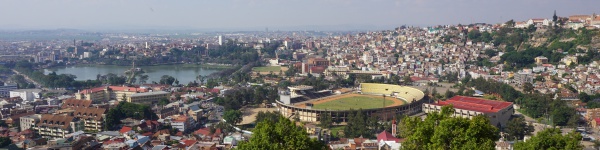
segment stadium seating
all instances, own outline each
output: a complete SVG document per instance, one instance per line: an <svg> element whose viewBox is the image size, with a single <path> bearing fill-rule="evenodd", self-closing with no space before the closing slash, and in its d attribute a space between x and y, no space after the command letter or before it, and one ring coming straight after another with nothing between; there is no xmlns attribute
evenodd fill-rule
<svg viewBox="0 0 600 150"><path fill-rule="evenodd" d="M417 89L405 86L387 84L369 83L361 83L360 87L360 91L364 94L369 94L380 95L384 94L387 95L391 95L392 93L396 93L397 97L403 99L407 102L410 103L414 100L414 101L422 99L424 97L424 93L421 91Z"/></svg>
<svg viewBox="0 0 600 150"><path fill-rule="evenodd" d="M311 90L303 90L299 91L295 91L296 96L297 95L301 95L300 97L292 98L291 101L293 103L301 102L313 99L316 99L326 97L332 95L330 91L322 92L315 92Z"/></svg>

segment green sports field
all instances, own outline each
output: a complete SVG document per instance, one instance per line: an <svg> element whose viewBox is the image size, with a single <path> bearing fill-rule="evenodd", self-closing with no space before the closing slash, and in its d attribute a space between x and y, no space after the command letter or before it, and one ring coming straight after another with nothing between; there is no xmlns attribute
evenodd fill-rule
<svg viewBox="0 0 600 150"><path fill-rule="evenodd" d="M382 108L383 106L383 97L379 97L359 96L355 96L351 97L346 97L335 100L328 101L323 103L315 104L314 103L313 109L339 110L346 110L355 109L353 110L363 109ZM389 106L393 104L394 104L394 100L390 100L393 99L388 97L385 101L385 106Z"/></svg>
<svg viewBox="0 0 600 150"><path fill-rule="evenodd" d="M263 72L267 72L272 71L277 73L281 70L281 66L268 66L264 67L255 67L251 69L254 71Z"/></svg>

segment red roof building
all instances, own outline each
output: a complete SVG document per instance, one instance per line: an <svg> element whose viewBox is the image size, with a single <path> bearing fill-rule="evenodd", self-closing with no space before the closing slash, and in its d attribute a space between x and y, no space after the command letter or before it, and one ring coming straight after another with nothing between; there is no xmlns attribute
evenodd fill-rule
<svg viewBox="0 0 600 150"><path fill-rule="evenodd" d="M493 125L499 125L504 126L512 114L514 114L513 103L509 102L490 100L479 98L463 96L455 96L445 101L439 101L432 103L427 104L423 104L423 110L425 113L440 112L442 106L452 105L455 110L453 116L458 117L471 118L478 115L484 115L488 117Z"/></svg>
<svg viewBox="0 0 600 150"><path fill-rule="evenodd" d="M594 118L590 123L592 126L592 128L598 129L600 124L600 118Z"/></svg>
<svg viewBox="0 0 600 150"><path fill-rule="evenodd" d="M122 134L124 134L132 130L132 128L127 126L123 126L122 129L121 129L118 131Z"/></svg>
<svg viewBox="0 0 600 150"><path fill-rule="evenodd" d="M403 139L398 139L400 138L394 137L391 133L385 131L381 132L381 133L377 135L377 141L379 142L383 140L384 141L394 141L398 143L404 142L403 141Z"/></svg>
<svg viewBox="0 0 600 150"><path fill-rule="evenodd" d="M480 98L471 97L463 96L455 96L445 101L440 101L436 103L433 103L433 105L445 106L446 105L452 105L456 109L460 109L471 110L481 112L497 112L508 107L512 107L512 103L510 102L497 101L493 100L488 100Z"/></svg>

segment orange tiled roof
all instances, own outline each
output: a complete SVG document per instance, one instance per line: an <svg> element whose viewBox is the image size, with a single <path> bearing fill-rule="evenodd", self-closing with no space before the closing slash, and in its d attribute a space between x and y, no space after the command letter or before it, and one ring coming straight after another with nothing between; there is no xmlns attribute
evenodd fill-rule
<svg viewBox="0 0 600 150"><path fill-rule="evenodd" d="M72 107L70 108L86 108L91 106L92 102L91 100L86 100L72 99L68 99L64 101L61 107L61 108L65 109L64 108Z"/></svg>
<svg viewBox="0 0 600 150"><path fill-rule="evenodd" d="M43 113L39 123L36 125L39 127L58 127L63 129L67 129L70 125L70 123L73 119L73 117L72 116L60 115L44 114Z"/></svg>
<svg viewBox="0 0 600 150"><path fill-rule="evenodd" d="M128 132L132 130L132 128L127 126L123 126L122 129L119 130L120 133L124 133Z"/></svg>
<svg viewBox="0 0 600 150"><path fill-rule="evenodd" d="M102 115L105 113L106 109L104 108L76 108L75 110L74 117L85 119L102 120Z"/></svg>

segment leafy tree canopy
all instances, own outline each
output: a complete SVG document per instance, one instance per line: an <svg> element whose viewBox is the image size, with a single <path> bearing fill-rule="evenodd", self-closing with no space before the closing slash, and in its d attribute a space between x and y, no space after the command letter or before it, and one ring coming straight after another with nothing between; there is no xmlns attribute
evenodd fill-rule
<svg viewBox="0 0 600 150"><path fill-rule="evenodd" d="M403 148L411 150L414 149L486 149L493 150L495 147L495 143L499 138L498 133L498 129L490 123L488 118L484 116L478 116L471 118L473 119L451 117L454 112L453 106L444 106L440 113L430 113L423 122L420 118L410 117L403 118L403 127L405 127L404 131L408 132L406 143L403 143Z"/></svg>
<svg viewBox="0 0 600 150"><path fill-rule="evenodd" d="M560 128L549 128L538 133L530 139L524 142L518 142L514 145L515 150L525 150L540 149L573 150L584 149L580 143L582 136L578 133L574 131L566 135L562 135Z"/></svg>
<svg viewBox="0 0 600 150"><path fill-rule="evenodd" d="M227 122L228 123L232 125L235 125L241 122L242 120L242 112L239 110L228 110L224 112L223 117Z"/></svg>
<svg viewBox="0 0 600 150"><path fill-rule="evenodd" d="M523 139L525 135L532 135L530 134L534 131L534 127L531 125L527 125L527 123L525 121L524 117L513 117L515 118L511 118L507 124L506 129L506 133L510 134L509 135L507 138L512 141L515 137L519 139L519 140Z"/></svg>
<svg viewBox="0 0 600 150"><path fill-rule="evenodd" d="M277 123L270 120L265 120L257 124L256 128L253 131L253 135L248 142L243 142L239 144L238 149L243 150L301 150L323 150L327 149L326 145L316 139L311 139L302 127L296 126L295 123L281 116L280 116Z"/></svg>

